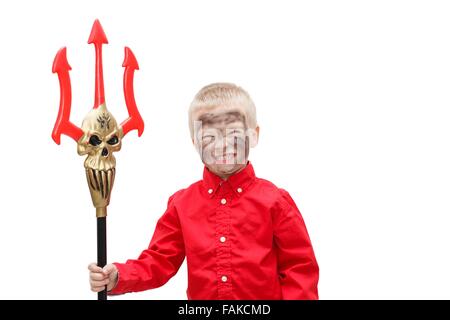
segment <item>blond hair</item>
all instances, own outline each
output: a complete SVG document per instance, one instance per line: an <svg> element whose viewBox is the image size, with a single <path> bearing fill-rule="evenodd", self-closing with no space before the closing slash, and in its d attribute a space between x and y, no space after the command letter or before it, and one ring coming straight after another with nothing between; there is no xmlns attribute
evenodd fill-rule
<svg viewBox="0 0 450 320"><path fill-rule="evenodd" d="M191 137L192 139L194 136L194 123L197 119L196 113L200 111L210 111L217 108L230 109L237 109L241 111L245 117L248 128L253 129L257 128L256 110L255 106L249 94L243 88L231 83L213 83L202 88L196 95L189 108L189 126Z"/></svg>

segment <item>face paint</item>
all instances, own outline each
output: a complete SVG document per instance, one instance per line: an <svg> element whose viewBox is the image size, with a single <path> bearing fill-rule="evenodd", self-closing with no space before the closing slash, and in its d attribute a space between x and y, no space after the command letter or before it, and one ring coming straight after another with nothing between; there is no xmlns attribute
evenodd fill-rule
<svg viewBox="0 0 450 320"><path fill-rule="evenodd" d="M224 179L242 169L246 166L249 154L249 138L244 115L237 111L230 111L225 113L206 113L200 116L194 124L195 140L194 142L201 157L202 161L207 167L211 171Z"/></svg>

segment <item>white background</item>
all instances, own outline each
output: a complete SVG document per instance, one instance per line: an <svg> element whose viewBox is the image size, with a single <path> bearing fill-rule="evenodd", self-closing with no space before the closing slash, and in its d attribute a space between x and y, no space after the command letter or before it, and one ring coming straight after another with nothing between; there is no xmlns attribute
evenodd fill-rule
<svg viewBox="0 0 450 320"><path fill-rule="evenodd" d="M96 220L83 169L83 159L77 155L75 142L64 136L59 147L50 139L59 104L58 77L50 72L57 49L67 45L73 87L72 121L79 125L94 103L94 48L86 43L95 17L100 19L110 44L104 47L105 89L107 106L120 122L126 117L122 86L124 45L132 47L141 67L135 76L136 99L147 128L140 139L134 131L125 138L122 151L117 154L117 174L108 217L108 253L110 262L134 258L149 244L156 222L165 209L169 195L201 178L203 167L190 141L186 108L199 88L216 80L234 82L248 90L256 103L261 131L260 142L250 155L257 175L288 190L303 214L321 269L319 289L321 299L450 299L450 272L450 168L450 3L443 1L158 1L105 1L87 2L39 1L1 2L0 7L0 117L2 125L0 192L0 299L97 299L89 290L87 264L96 259ZM127 294L113 299L186 299L186 264L164 287L137 294Z"/></svg>

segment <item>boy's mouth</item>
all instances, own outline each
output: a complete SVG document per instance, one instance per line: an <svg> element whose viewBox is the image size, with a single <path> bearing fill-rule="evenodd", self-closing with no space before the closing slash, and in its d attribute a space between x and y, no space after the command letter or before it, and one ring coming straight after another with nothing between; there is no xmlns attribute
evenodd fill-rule
<svg viewBox="0 0 450 320"><path fill-rule="evenodd" d="M217 164L234 164L234 161L237 156L236 152L231 154L228 154L220 156L215 157L216 163Z"/></svg>

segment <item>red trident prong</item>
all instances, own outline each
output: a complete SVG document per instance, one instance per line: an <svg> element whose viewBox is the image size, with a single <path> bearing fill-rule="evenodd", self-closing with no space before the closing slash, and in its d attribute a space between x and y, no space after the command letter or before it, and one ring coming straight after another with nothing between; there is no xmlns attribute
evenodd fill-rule
<svg viewBox="0 0 450 320"><path fill-rule="evenodd" d="M96 19L93 25L90 36L88 40L88 44L94 44L96 53L96 61L95 84L95 94L94 109L105 103L104 85L103 78L102 55L102 45L108 43L105 33L98 19Z"/></svg>
<svg viewBox="0 0 450 320"><path fill-rule="evenodd" d="M52 134L53 139L59 146L60 142L60 137L62 133L72 138L77 142L83 135L83 131L77 126L70 122L71 100L71 85L69 72L71 68L67 60L66 51L66 47L64 47L57 52L54 60L52 70L53 73L57 73L60 85L60 101L59 110Z"/></svg>
<svg viewBox="0 0 450 320"><path fill-rule="evenodd" d="M138 63L132 51L127 47L125 47L125 56L123 64L125 68L123 82L125 99L129 117L121 123L124 137L131 130L137 129L139 138L142 134L144 129L144 123L137 108L134 96L133 84L134 72L139 69ZM107 38L99 20L95 20L91 32L88 42L89 44L93 43L95 45L96 55L96 70L95 93L95 97L94 108L97 108L105 102L103 75L102 60L102 44L107 44L108 42Z"/></svg>
<svg viewBox="0 0 450 320"><path fill-rule="evenodd" d="M139 69L138 63L132 51L127 47L125 47L125 54L124 61L122 66L125 67L123 83L125 99L129 117L121 123L122 128L124 137L129 131L136 129L138 130L138 136L140 137L144 130L144 123L142 118L137 108L137 107L134 95L133 84L134 72Z"/></svg>
<svg viewBox="0 0 450 320"><path fill-rule="evenodd" d="M52 134L53 140L60 145L60 135L63 134L73 138L77 143L83 135L83 130L70 122L71 98L71 88L69 71L71 68L67 60L65 47L58 51L55 57L52 72L58 74L60 85L60 104L58 116ZM129 132L136 129L140 138L144 130L144 122L138 110L134 95L133 82L135 70L139 70L138 63L131 49L125 46L125 58L122 66L125 67L123 83L125 100L129 117L122 122L121 125L124 137ZM95 91L94 110L105 103L102 58L102 45L108 43L105 33L98 19L94 21L88 41L88 44L94 44L96 52L95 81Z"/></svg>

